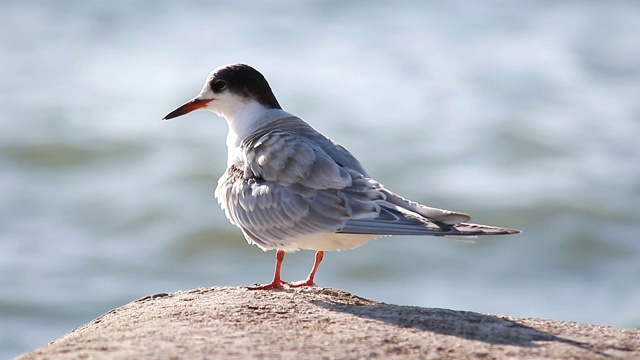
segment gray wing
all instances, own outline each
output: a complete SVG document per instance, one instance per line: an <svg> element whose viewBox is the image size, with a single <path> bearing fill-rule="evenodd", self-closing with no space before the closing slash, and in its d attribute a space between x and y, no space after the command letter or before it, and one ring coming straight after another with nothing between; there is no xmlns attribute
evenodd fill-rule
<svg viewBox="0 0 640 360"><path fill-rule="evenodd" d="M464 223L470 219L468 215L417 204L393 193L368 176L358 161L345 149L316 131L300 119L293 117L270 123L268 128L257 132L243 141L241 147L243 158L223 175L216 190L216 196L230 221L241 229L248 240L265 249L269 249L307 235L322 233L339 233L385 235L475 235L513 233L508 229Z"/></svg>

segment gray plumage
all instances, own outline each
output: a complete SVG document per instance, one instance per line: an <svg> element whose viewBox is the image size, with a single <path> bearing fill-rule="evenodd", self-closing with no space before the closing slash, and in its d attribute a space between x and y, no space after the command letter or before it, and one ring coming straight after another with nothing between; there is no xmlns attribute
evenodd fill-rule
<svg viewBox="0 0 640 360"><path fill-rule="evenodd" d="M300 239L326 234L347 234L370 235L369 239L386 235L416 235L465 236L509 234L516 232L510 229L467 223L469 216L465 214L428 207L410 201L386 189L379 183L371 178L356 158L334 141L323 135L299 118L279 109L271 109L265 116L266 122L241 141L238 155L219 181L215 194L228 219L242 230L248 241L264 249L280 249L295 250ZM323 236L319 240L300 247L315 250L341 250L331 243L331 237ZM356 240L354 244L348 243L343 245L345 249L359 245L361 241Z"/></svg>

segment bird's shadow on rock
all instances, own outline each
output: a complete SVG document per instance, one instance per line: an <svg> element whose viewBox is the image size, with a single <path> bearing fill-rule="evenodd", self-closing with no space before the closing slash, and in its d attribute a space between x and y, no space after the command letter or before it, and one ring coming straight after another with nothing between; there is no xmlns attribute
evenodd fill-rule
<svg viewBox="0 0 640 360"><path fill-rule="evenodd" d="M608 356L582 343L560 337L496 316L483 314L467 311L458 311L443 309L395 305L382 303L372 304L363 299L362 303L355 303L346 304L338 302L318 300L310 301L315 305L331 311L346 313L363 318L380 321L396 326L443 334L496 345L509 345L525 347L539 347L538 341L548 341L564 343L604 356Z"/></svg>

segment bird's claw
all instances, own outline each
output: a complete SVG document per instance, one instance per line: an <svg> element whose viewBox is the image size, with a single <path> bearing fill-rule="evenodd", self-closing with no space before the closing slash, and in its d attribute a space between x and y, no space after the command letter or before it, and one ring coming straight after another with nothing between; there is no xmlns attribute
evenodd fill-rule
<svg viewBox="0 0 640 360"><path fill-rule="evenodd" d="M283 289L285 284L286 285L290 285L286 282L278 279L279 280L275 280L268 284L255 284L246 288L249 290L266 290Z"/></svg>
<svg viewBox="0 0 640 360"><path fill-rule="evenodd" d="M317 286L313 280L307 279L307 280L290 283L289 286L293 288L302 287L313 287Z"/></svg>

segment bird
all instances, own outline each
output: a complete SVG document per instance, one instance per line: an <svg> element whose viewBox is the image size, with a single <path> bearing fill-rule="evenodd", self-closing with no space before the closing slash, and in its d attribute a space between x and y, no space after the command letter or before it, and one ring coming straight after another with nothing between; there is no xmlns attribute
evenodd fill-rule
<svg viewBox="0 0 640 360"><path fill-rule="evenodd" d="M299 117L282 109L265 77L257 70L247 64L230 64L218 67L209 73L203 87L197 96L165 115L162 120L169 120L196 110L208 110L225 119L228 126L226 141L227 151L227 168L219 180L214 194L229 221L241 230L247 242L265 250L276 250L276 261L273 279L270 283L249 285L249 290L266 290L314 286L316 273L326 251L337 251L355 248L373 239L391 235L425 235L459 237L516 234L522 231L501 227L469 223L470 216L464 213L425 206L394 193L372 178L358 160L343 146L321 133ZM287 283L281 279L281 269L286 253L301 250L315 250L315 261L307 278L302 281Z"/></svg>

